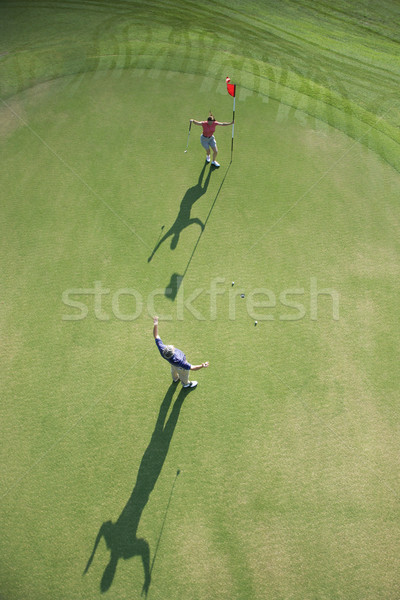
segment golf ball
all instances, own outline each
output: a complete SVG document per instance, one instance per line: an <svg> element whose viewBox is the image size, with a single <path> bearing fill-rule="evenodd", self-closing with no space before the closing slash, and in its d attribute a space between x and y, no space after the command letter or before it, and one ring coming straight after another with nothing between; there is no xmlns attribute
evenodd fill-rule
<svg viewBox="0 0 400 600"><path fill-rule="evenodd" d="M255 321L254 323L255 327L257 325L257 321Z"/></svg>
<svg viewBox="0 0 400 600"><path fill-rule="evenodd" d="M244 298L245 296L245 294L241 294L241 298Z"/></svg>
<svg viewBox="0 0 400 600"><path fill-rule="evenodd" d="M234 281L232 281L232 286L234 286Z"/></svg>

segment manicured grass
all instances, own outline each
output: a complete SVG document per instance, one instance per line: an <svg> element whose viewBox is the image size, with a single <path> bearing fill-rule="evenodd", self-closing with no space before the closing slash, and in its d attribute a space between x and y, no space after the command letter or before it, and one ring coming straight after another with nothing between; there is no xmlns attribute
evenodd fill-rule
<svg viewBox="0 0 400 600"><path fill-rule="evenodd" d="M388 3L359 19L362 5L319 3L267 3L217 8L212 25L202 25L208 5L109 3L76 4L3 6L15 27L6 31L14 55L3 59L3 104L0 115L3 137L1 291L2 368L0 596L9 599L139 598L144 580L140 551L149 543L152 578L148 598L396 599L399 585L398 463L398 372L399 178L391 146L381 129L395 127L394 109L374 129L374 144L367 114L380 118L383 103L373 102L395 76L395 66L383 56L396 48L396 9ZM234 157L230 162L230 128L216 130L222 167L210 173L206 190L194 189L203 170L203 187L210 172L199 143L200 128L192 127L188 154L184 154L190 117L204 118L211 107L220 120L230 120L232 105L223 81L229 67L238 84ZM169 371L153 344L151 313L159 313L161 338L185 350L191 363L210 360L210 368L195 374L200 386L188 395L170 386ZM310 79L338 100L332 111L311 91L308 103L272 77L278 64L290 60L287 77ZM332 78L322 80L316 65L339 69L348 86L343 94ZM42 83L28 88L26 50L44 60L31 71ZM84 576L100 526L110 520L120 526L106 528L110 549L102 538ZM87 305L86 319L65 320L80 311L62 302L64 294ZM159 239L174 223L180 237L174 250L168 237L148 261ZM185 276L174 300L163 292L176 274ZM115 573L108 568L111 547L119 558ZM371 46L366 50L359 44L367 29ZM91 31L84 38L83 26L90 15ZM349 106L357 106L362 118L359 124ZM298 72L308 59L310 73ZM232 23L240 27L236 40ZM269 299L269 307L254 304Z"/></svg>

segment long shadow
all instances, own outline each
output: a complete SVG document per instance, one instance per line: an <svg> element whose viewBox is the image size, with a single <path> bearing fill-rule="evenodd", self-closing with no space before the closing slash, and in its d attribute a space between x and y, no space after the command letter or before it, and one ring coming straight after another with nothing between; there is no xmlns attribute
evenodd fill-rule
<svg viewBox="0 0 400 600"><path fill-rule="evenodd" d="M116 522L107 521L102 524L97 535L92 552L83 574L86 574L94 558L99 543L103 537L110 552L110 559L104 571L100 584L101 592L105 592L111 587L119 559L126 560L135 556L140 556L143 564L144 574L144 582L142 592L147 596L151 580L151 573L154 562L150 568L150 547L146 539L137 537L137 532L141 516L162 469L179 416L183 402L188 392L182 388L176 400L166 422L166 418L177 384L171 384L161 404L155 427L149 444L143 455L138 472L136 482L130 497Z"/></svg>
<svg viewBox="0 0 400 600"><path fill-rule="evenodd" d="M173 301L176 297L180 286L189 268L191 262L197 249L206 226L210 218L224 183L228 173L231 163L230 163L227 168L218 190L211 206L208 214L194 247L183 274L181 275L177 273L172 274L170 281L167 285L164 294L166 297Z"/></svg>
<svg viewBox="0 0 400 600"><path fill-rule="evenodd" d="M183 278L186 274L197 248L205 228L207 224L218 198L224 183L228 173L231 163L230 163L227 168L218 190L215 197L208 214L203 227L197 240L182 277Z"/></svg>
<svg viewBox="0 0 400 600"><path fill-rule="evenodd" d="M203 231L205 226L201 220L197 218L191 218L191 210L193 205L200 197L206 193L210 179L212 170L211 166L203 185L203 179L207 163L205 163L201 171L196 185L188 188L181 202L179 212L174 223L164 235L156 244L148 260L149 263L161 245L170 237L172 238L170 244L171 249L174 250L177 246L179 242L179 237L183 230L191 225L198 224Z"/></svg>

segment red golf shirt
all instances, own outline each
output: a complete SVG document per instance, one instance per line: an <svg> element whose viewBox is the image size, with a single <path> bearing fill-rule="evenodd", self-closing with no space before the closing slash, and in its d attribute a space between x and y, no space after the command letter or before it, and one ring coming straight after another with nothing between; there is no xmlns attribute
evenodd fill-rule
<svg viewBox="0 0 400 600"><path fill-rule="evenodd" d="M201 123L203 130L203 135L206 137L210 137L214 134L216 126L220 124L219 122L215 121L203 121Z"/></svg>

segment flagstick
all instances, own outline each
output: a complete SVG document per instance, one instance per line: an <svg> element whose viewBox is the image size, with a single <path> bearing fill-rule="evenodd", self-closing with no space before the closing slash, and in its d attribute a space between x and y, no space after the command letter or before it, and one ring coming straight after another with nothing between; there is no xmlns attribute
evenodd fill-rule
<svg viewBox="0 0 400 600"><path fill-rule="evenodd" d="M233 107L233 116L232 121L233 119L232 130L232 134L231 151L231 161L232 163L233 153L234 135L234 129L235 111L235 105L236 95L234 96Z"/></svg>

